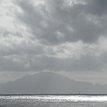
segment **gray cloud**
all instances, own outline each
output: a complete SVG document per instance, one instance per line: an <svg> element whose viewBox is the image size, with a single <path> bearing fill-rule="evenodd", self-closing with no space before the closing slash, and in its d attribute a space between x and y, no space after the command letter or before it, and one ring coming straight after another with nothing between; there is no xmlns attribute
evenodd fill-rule
<svg viewBox="0 0 107 107"><path fill-rule="evenodd" d="M67 57L69 58L61 58L45 56L39 56L30 55L26 56L16 56L0 57L0 70L3 71L34 71L38 72L46 70L51 71L71 71L69 72L76 71L101 71L105 69L106 69L107 63L106 59L105 61L106 56L101 57L103 56L98 57L87 55L89 56L83 56L79 59L71 58Z"/></svg>
<svg viewBox="0 0 107 107"><path fill-rule="evenodd" d="M102 42L104 42L100 37L104 37L105 40L106 40L106 28L107 28L107 20L106 20L106 6L105 5L106 4L106 1L102 0L102 2L100 0L88 1L85 0L84 3L78 2L71 5L69 3L66 3L66 0L45 0L45 4L42 4L38 6L34 6L34 4L29 0L26 1L25 0L21 0L20 2L15 2L21 9L22 10L22 13L20 13L18 14L18 11L17 14L16 13L15 14L17 18L23 26L25 26L26 30L23 32L23 29L21 31L19 30L19 33L18 34L11 31L10 32L7 32L7 30L5 30L5 34L2 35L1 33L0 38L4 39L0 41L1 46L0 46L0 71L44 71L44 70L50 70L51 71L101 71L106 69L106 64L107 64L106 60L105 60L107 56L106 55L106 51L107 51L106 47L104 48L104 46L106 46L106 43L107 41L105 41L105 44L101 44ZM30 33L30 36L26 35L27 33ZM101 40L101 43L98 42ZM97 52L98 52L98 55L97 55ZM100 2L102 3L100 4ZM19 26L21 26L20 24ZM99 48L99 50L97 48Z"/></svg>
<svg viewBox="0 0 107 107"><path fill-rule="evenodd" d="M86 0L88 3L88 7L86 7L88 12L89 12L95 15L101 16L107 14L107 1L105 0L89 0L91 1Z"/></svg>
<svg viewBox="0 0 107 107"><path fill-rule="evenodd" d="M80 40L81 40L87 43L92 43L98 40L99 36L104 35L106 31L106 25L102 22L106 21L105 23L107 22L105 19L97 18L98 17L98 16L94 14L94 17L96 17L95 21L94 19L93 18L92 12L94 12L95 11L97 15L97 12L104 11L103 6L105 4L105 0L102 1L98 0L87 2L89 1L84 1L88 4L80 4L82 3L74 4L73 8L68 5L69 6L64 6L64 0L52 1L54 0L46 0L46 4L41 6L38 8L33 6L31 3L23 1L18 4L20 5L24 12L24 15L22 16L19 15L21 20L26 23L28 27L32 30L35 39L35 35L42 43L54 44L58 44L66 42L74 42ZM102 25L94 23L96 21L99 22L103 23ZM91 17L92 19L90 20L87 19ZM99 7L99 10L97 10L98 9ZM88 15L91 14L90 16Z"/></svg>

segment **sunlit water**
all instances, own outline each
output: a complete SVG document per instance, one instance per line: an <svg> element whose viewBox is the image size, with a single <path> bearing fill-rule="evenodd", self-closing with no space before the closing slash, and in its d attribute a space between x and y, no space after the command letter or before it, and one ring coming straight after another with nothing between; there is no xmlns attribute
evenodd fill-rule
<svg viewBox="0 0 107 107"><path fill-rule="evenodd" d="M0 96L0 107L107 107L107 96L94 96L88 95L90 96L86 95L78 95L60 96L58 95L59 96L52 95L54 96L48 95L49 96L41 95L35 95L29 96L25 95L21 96L17 96L13 95L15 96Z"/></svg>

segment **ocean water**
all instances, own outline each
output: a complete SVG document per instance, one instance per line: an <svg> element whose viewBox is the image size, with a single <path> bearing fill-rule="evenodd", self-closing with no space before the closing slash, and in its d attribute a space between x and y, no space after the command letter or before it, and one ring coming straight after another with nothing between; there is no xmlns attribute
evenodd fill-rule
<svg viewBox="0 0 107 107"><path fill-rule="evenodd" d="M103 96L102 94L102 96L88 95L61 95L62 96L58 95L59 96L53 95L23 95L21 96L15 95L11 96L7 95L2 96L4 95L0 96L0 107L107 107L107 96Z"/></svg>

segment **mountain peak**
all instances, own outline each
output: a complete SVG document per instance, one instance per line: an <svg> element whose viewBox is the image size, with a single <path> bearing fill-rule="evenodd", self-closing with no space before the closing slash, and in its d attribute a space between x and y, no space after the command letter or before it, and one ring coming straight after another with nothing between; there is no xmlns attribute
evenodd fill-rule
<svg viewBox="0 0 107 107"><path fill-rule="evenodd" d="M94 92L94 94L98 92L99 94L99 91L106 92L106 88L99 86L94 86L94 85L82 82L75 81L68 78L57 73L51 72L40 72L42 73L38 73L33 75L27 76L21 79L17 80L13 82L10 82L6 84L1 85L0 88L0 93L3 94L3 93L8 94L17 94L15 93L20 94L73 94L86 93L91 94L89 93L93 94Z"/></svg>

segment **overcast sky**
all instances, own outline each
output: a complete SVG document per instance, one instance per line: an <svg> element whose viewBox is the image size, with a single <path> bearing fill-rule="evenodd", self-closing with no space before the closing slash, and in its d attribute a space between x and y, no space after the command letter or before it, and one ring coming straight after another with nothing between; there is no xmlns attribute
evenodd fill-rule
<svg viewBox="0 0 107 107"><path fill-rule="evenodd" d="M54 72L65 72L72 75L70 76L80 80L93 82L102 84L107 82L106 74L107 70L107 11L107 0L0 0L0 82L6 82L4 81L14 80L30 73L33 72L51 71Z"/></svg>

